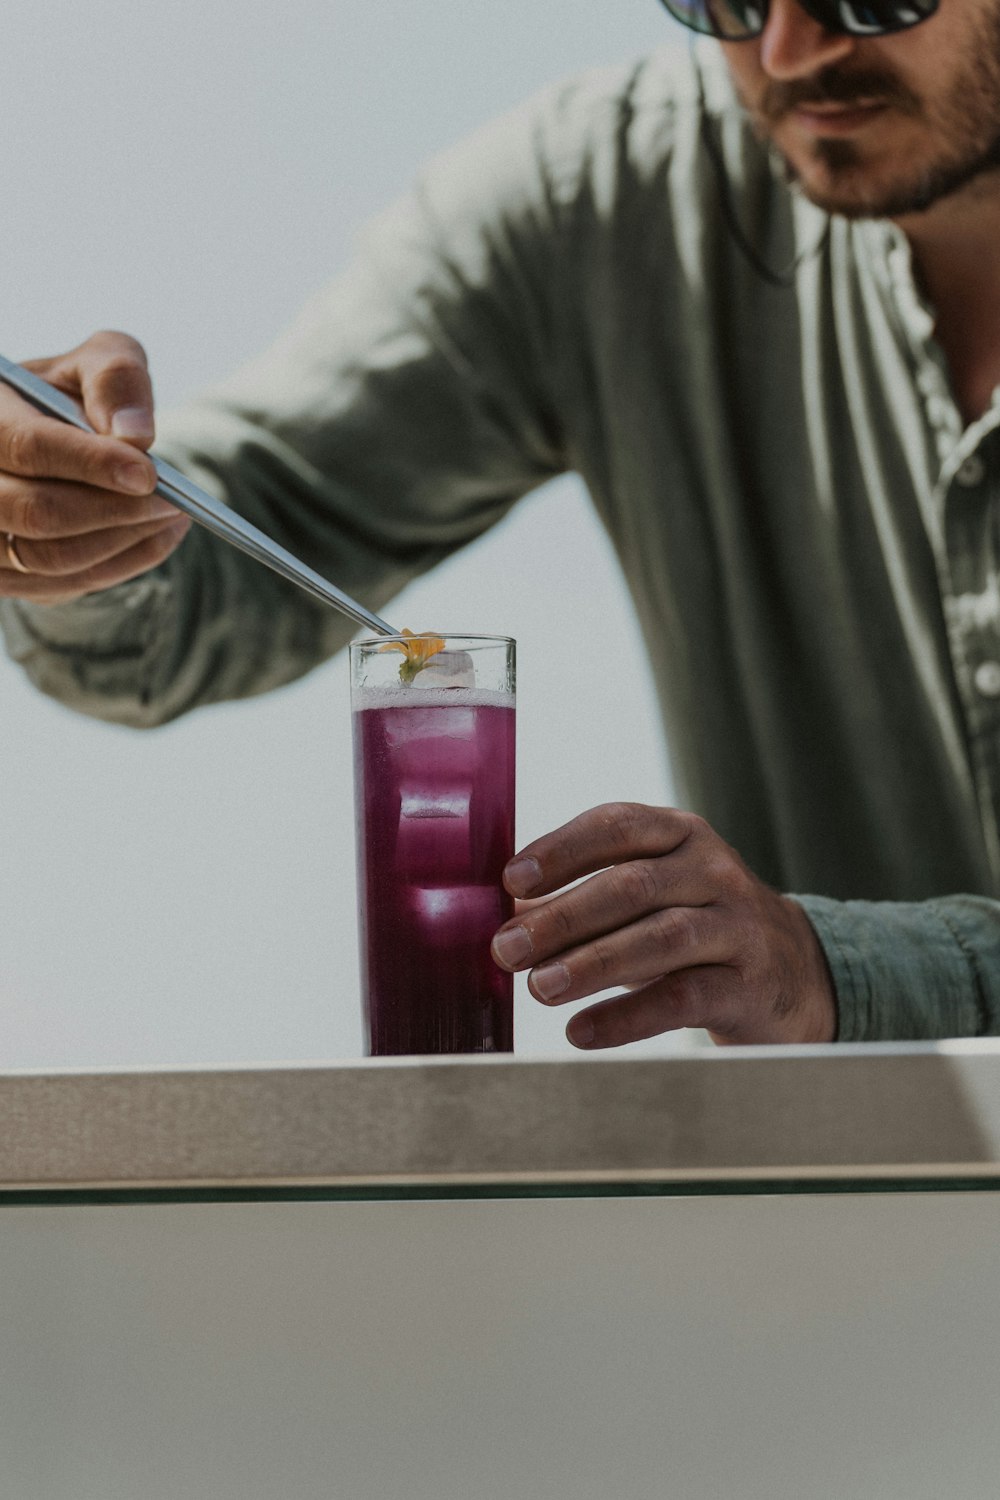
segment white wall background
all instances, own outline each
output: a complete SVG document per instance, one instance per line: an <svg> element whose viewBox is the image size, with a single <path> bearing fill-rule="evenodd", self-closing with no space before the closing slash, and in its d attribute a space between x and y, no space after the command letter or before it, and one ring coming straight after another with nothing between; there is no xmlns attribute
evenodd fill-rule
<svg viewBox="0 0 1000 1500"><path fill-rule="evenodd" d="M0 88L5 123L0 182L4 226L0 350L15 360L65 350L99 327L123 327L146 343L162 408L219 376L263 345L348 257L359 225L406 185L426 156L555 77L679 39L656 0L242 0L49 1L44 7L0 0ZM206 1063L346 1057L360 1052L346 662L341 660L267 699L205 711L147 736L84 720L41 698L0 658L0 1068ZM391 610L397 620L514 634L519 639L521 843L609 797L668 802L671 789L640 641L608 547L575 480L563 480L531 499L498 532L408 592ZM572 1052L563 1034L567 1011L540 1008L520 983L517 1022L519 1052ZM601 598L606 637L583 664L573 638L574 621ZM642 1048L668 1051L682 1039L665 1038Z"/></svg>

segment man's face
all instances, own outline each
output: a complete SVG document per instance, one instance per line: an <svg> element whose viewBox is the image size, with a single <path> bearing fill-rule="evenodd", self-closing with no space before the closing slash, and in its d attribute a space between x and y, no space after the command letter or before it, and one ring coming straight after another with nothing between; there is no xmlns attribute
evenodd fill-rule
<svg viewBox="0 0 1000 1500"><path fill-rule="evenodd" d="M937 14L912 29L880 38L859 39L828 33L793 0L773 0L764 35L751 41L722 45L737 90L759 133L773 141L805 195L828 211L855 217L899 217L928 208L931 204L1000 167L1000 0L942 0ZM1000 192L1000 175L990 186Z"/></svg>

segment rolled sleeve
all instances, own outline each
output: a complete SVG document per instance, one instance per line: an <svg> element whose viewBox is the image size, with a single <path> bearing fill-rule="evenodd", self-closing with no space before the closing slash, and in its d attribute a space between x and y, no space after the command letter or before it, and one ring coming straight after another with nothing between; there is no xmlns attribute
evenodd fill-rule
<svg viewBox="0 0 1000 1500"><path fill-rule="evenodd" d="M134 727L148 727L159 718L151 709L165 618L171 614L171 589L164 576L152 574L64 605L44 606L13 599L0 600L0 629L9 655L42 692L91 715Z"/></svg>
<svg viewBox="0 0 1000 1500"><path fill-rule="evenodd" d="M824 948L836 989L839 1017L838 1041L862 1042L1000 1034L1000 903L983 897L959 895L912 903L837 901L815 895L795 898L807 913Z"/></svg>

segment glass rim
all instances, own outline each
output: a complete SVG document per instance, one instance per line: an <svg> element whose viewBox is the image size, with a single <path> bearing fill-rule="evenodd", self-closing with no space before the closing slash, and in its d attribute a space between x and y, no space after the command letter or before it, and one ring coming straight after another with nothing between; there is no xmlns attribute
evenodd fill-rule
<svg viewBox="0 0 1000 1500"><path fill-rule="evenodd" d="M394 642L403 642L412 638L420 639L432 636L442 639L447 643L460 641L480 643L479 650L483 643L493 646L516 646L516 638L504 635L496 635L473 633L424 631L417 633L414 638L398 634L369 636L350 643L349 649L353 651Z"/></svg>

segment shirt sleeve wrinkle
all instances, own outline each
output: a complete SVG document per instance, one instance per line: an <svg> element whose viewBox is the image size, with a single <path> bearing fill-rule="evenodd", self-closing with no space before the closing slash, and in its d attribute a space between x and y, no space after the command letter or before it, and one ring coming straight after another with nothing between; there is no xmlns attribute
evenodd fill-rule
<svg viewBox="0 0 1000 1500"><path fill-rule="evenodd" d="M942 920L946 923L969 966L978 1021L975 1035L986 1036L1000 1034L1000 904L982 898L957 896L948 901L939 903ZM982 943L982 928L986 930L986 944Z"/></svg>
<svg viewBox="0 0 1000 1500"><path fill-rule="evenodd" d="M848 1042L927 1039L1000 1034L1000 902L985 897L959 894L910 903L852 901L840 902L817 896L797 896L814 926L825 952L835 984L839 1016L838 1040Z"/></svg>
<svg viewBox="0 0 1000 1500"><path fill-rule="evenodd" d="M425 226L430 276L402 314L401 324L409 332L415 332L476 408L476 420L491 427L503 450L519 454L527 482L537 482L563 470L565 463L555 384L554 328L551 307L556 271L553 249L557 236L545 209L542 185L521 203L501 205L492 215L479 217L470 232L476 243L468 245L468 235L455 237L450 227L447 205L438 205L428 182L419 188L416 200ZM392 266L381 276L385 295L391 296Z"/></svg>

